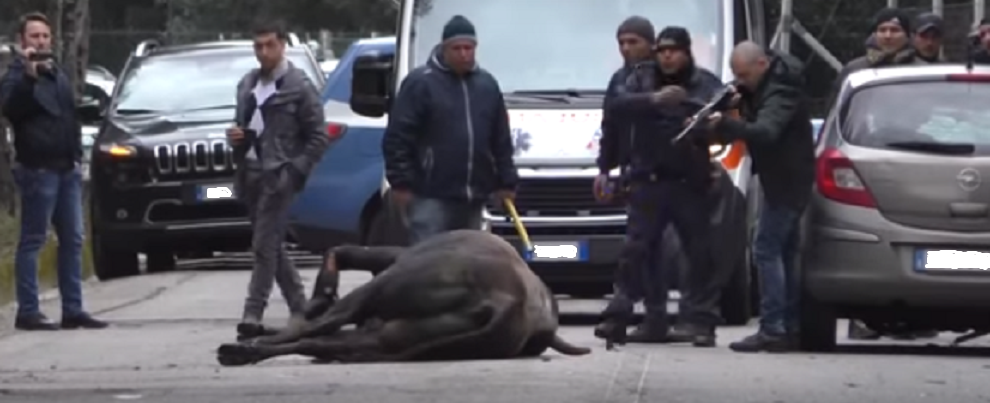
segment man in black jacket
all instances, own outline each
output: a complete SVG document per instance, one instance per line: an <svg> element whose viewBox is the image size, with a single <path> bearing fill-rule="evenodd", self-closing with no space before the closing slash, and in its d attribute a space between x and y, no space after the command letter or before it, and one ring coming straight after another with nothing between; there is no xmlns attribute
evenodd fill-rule
<svg viewBox="0 0 990 403"><path fill-rule="evenodd" d="M609 173L620 166L620 159L627 155L633 131L627 121L615 118L609 110L611 104L620 93L625 92L626 81L636 71L638 64L651 61L654 57L655 28L649 20L640 16L626 18L617 30L617 39L624 62L623 66L614 73L609 82L603 102L603 112L599 153L597 164L601 173L595 178L593 192L598 200L605 203L613 202L616 189L609 189ZM661 308L666 315L667 295L649 295L642 279L645 271L655 269L652 261L645 261L642 270L622 270L617 273L628 277L615 281L613 303L631 306L641 299L649 312ZM641 337L647 326L642 325L630 338L632 342ZM610 322L605 321L597 332L601 335L609 331Z"/></svg>
<svg viewBox="0 0 990 403"><path fill-rule="evenodd" d="M507 112L501 90L495 78L476 64L474 55L477 42L474 25L463 16L455 16L444 26L442 41L426 64L411 71L403 81L390 114L383 141L386 175L395 202L406 209L410 228L410 241L414 244L438 233L451 230L482 227L482 212L485 201L495 193L498 200L514 199L514 191L518 178L513 159L514 152Z"/></svg>
<svg viewBox="0 0 990 403"><path fill-rule="evenodd" d="M21 17L19 32L21 50L0 82L0 100L4 114L13 127L16 159L14 174L21 196L21 231L15 259L16 290L18 305L15 327L22 330L57 330L57 326L49 321L39 308L37 283L38 255L47 240L48 226L52 224L58 239L58 282L62 305L62 328L105 328L107 324L93 318L84 311L82 300L82 250L84 226L82 209L81 128L76 118L72 83L51 57L51 30L47 18L38 12Z"/></svg>
<svg viewBox="0 0 990 403"><path fill-rule="evenodd" d="M943 36L943 18L936 14L928 12L920 15L916 18L915 25L915 30L912 37L912 41L918 61L928 63L942 63L946 62L942 54Z"/></svg>
<svg viewBox="0 0 990 403"><path fill-rule="evenodd" d="M788 334L798 332L796 264L800 235L799 229L800 219L809 200L814 180L814 157L811 120L808 108L808 98L804 91L803 66L796 58L769 51L752 42L741 42L733 51L731 65L739 86L741 119L723 118L721 114L712 115L711 128L725 142L744 140L753 160L753 171L759 178L764 194L753 249L761 286L761 308L760 329L756 334L729 345L731 350L743 352L786 349L789 345Z"/></svg>
<svg viewBox="0 0 990 403"><path fill-rule="evenodd" d="M682 315L693 331L671 333L666 313L667 288L664 269L659 265L662 234L668 225L673 225L686 246L691 268L689 277L708 272L711 267L708 243L709 213L706 196L711 181L708 145L701 141L687 140L673 144L672 140L683 129L683 123L721 87L721 82L714 74L696 66L690 51L691 39L687 30L680 27L667 27L656 37L657 62L640 63L607 106L608 115L632 125L627 146L614 150L625 169L624 179L629 182L627 238L616 277L617 289L634 289L629 282L638 281L638 272L647 271L644 281L649 299L647 310L649 316L629 341L650 342L694 341L697 346L714 346L714 327L718 321L717 307L692 303L696 281L688 280ZM613 340L625 338L625 326L632 311L632 301L620 292L603 312L604 322L594 329L596 336ZM627 133L604 133L618 136Z"/></svg>

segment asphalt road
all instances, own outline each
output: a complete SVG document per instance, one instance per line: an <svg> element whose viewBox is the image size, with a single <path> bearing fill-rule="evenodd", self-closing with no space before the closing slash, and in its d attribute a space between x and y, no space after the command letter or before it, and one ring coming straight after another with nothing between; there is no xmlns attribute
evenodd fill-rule
<svg viewBox="0 0 990 403"><path fill-rule="evenodd" d="M615 352L605 351L586 325L566 325L562 335L577 344L594 347L593 355L567 358L554 353L539 359L480 362L340 365L316 365L301 357L285 357L251 367L221 368L215 361L214 349L221 343L232 340L247 280L246 270L217 270L213 271L184 271L91 284L87 291L87 307L114 324L107 330L40 333L15 333L1 327L11 324L9 308L0 319L0 403L32 402L97 403L128 401L163 403L235 402L240 403L448 402L453 403L591 402L595 403L678 402L836 403L841 402L990 402L990 344L979 339L966 349L923 348L919 342L891 346L892 342L844 347L842 353L829 355L793 354L736 355L723 346L753 331L754 327L720 329L719 349L697 349L686 346L630 346ZM595 313L602 301L563 301L564 313ZM286 318L284 304L276 291L269 314L270 321L277 324ZM345 287L353 287L369 277L352 272L345 277ZM45 303L46 312L55 319L59 316L57 299ZM948 344L949 335L927 342ZM308 269L303 274L309 282L316 273Z"/></svg>

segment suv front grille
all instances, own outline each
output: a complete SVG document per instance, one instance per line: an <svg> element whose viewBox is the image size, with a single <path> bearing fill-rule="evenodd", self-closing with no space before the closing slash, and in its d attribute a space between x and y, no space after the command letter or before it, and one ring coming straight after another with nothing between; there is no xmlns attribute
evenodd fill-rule
<svg viewBox="0 0 990 403"><path fill-rule="evenodd" d="M518 212L521 216L540 217L580 217L614 215L625 215L625 209L622 205L608 204L602 204L595 199L592 188L594 178L522 178L517 187L517 193L515 203ZM490 202L487 207L493 216L508 216L501 202L495 203Z"/></svg>
<svg viewBox="0 0 990 403"><path fill-rule="evenodd" d="M225 140L182 142L178 143L159 145L154 148L155 173L162 179L187 176L203 177L218 174L228 175L237 168L233 160L233 153L232 149Z"/></svg>

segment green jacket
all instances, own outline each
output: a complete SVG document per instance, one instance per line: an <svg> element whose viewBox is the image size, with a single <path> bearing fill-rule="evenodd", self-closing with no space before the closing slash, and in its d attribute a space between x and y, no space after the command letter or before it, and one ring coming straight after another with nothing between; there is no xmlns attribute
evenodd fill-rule
<svg viewBox="0 0 990 403"><path fill-rule="evenodd" d="M767 72L755 91L743 91L740 107L741 120L724 118L715 131L726 141L744 140L753 162L753 172L759 176L767 204L786 206L799 211L804 209L810 196L815 173L813 134L807 96L804 89L803 65L794 57L771 52L771 61Z"/></svg>

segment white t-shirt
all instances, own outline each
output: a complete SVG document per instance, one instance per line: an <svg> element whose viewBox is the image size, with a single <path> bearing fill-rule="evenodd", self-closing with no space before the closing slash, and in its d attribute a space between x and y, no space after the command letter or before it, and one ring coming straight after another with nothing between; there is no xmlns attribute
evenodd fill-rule
<svg viewBox="0 0 990 403"><path fill-rule="evenodd" d="M275 79L267 83L259 79L253 91L256 102L256 108L249 123L248 128L255 131L259 138L255 140L259 142L262 134L265 126L261 109L261 106L272 96L277 92L276 83ZM255 160L259 158L257 151L257 143L246 157L246 158Z"/></svg>

